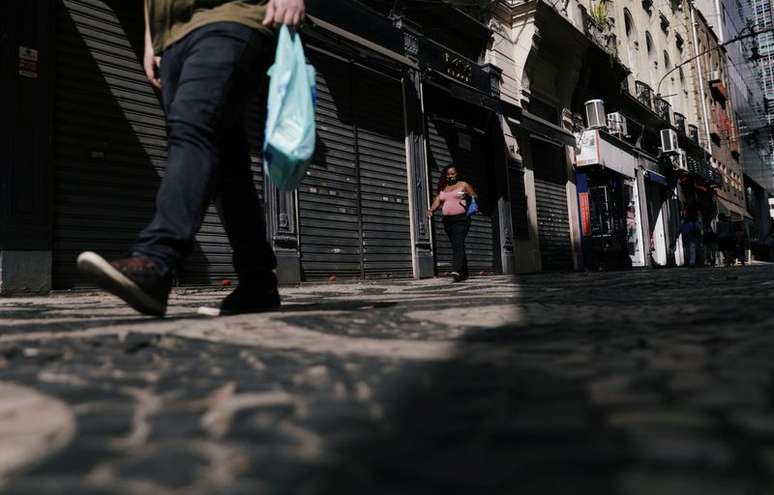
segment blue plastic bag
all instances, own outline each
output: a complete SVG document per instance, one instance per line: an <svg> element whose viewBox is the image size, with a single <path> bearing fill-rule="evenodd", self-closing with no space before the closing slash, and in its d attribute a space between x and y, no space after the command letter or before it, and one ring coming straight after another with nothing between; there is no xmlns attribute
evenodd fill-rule
<svg viewBox="0 0 774 495"><path fill-rule="evenodd" d="M280 30L274 63L268 71L270 78L267 113L263 151L263 160L265 172L278 189L286 191L295 189L303 178L311 162L315 146L315 68L307 63L298 32L292 35L284 24Z"/></svg>
<svg viewBox="0 0 774 495"><path fill-rule="evenodd" d="M471 198L470 201L469 206L468 204L466 215L467 213L467 217L470 217L474 215L479 211L477 202L475 198Z"/></svg>

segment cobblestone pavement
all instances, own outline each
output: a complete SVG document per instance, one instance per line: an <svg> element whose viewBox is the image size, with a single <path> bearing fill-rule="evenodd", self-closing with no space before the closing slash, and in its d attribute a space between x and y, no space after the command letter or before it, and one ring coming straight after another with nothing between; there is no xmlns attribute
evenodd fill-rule
<svg viewBox="0 0 774 495"><path fill-rule="evenodd" d="M467 493L671 495L774 494L774 305L774 264L743 267L474 278L462 285L436 280L325 284L283 290L285 305L282 312L211 319L195 315L199 304L214 304L226 293L216 290L180 290L174 295L168 319L139 317L112 297L97 293L58 294L45 298L0 299L0 492L11 494L400 494Z"/></svg>

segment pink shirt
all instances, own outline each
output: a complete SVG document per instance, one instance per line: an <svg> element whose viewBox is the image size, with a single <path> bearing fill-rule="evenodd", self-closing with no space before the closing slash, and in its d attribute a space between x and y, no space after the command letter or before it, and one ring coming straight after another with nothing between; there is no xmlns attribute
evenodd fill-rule
<svg viewBox="0 0 774 495"><path fill-rule="evenodd" d="M466 194L462 189L457 191L446 192L442 191L439 194L439 198L442 203L442 212L443 216L465 214L467 210L466 201Z"/></svg>

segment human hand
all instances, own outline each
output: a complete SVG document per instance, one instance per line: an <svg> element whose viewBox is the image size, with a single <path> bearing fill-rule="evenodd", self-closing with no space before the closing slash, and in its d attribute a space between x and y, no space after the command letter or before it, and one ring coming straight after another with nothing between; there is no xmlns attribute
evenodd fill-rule
<svg viewBox="0 0 774 495"><path fill-rule="evenodd" d="M428 208L427 211L427 218L432 218L433 214L433 210L430 208Z"/></svg>
<svg viewBox="0 0 774 495"><path fill-rule="evenodd" d="M305 4L304 0L270 0L267 5L265 17L263 22L263 26L276 27L280 25L297 26L303 20L305 13Z"/></svg>
<svg viewBox="0 0 774 495"><path fill-rule="evenodd" d="M159 73L161 58L155 55L150 39L147 39L145 45L145 49L143 61L143 65L146 76L153 87L157 89L161 89L161 81Z"/></svg>

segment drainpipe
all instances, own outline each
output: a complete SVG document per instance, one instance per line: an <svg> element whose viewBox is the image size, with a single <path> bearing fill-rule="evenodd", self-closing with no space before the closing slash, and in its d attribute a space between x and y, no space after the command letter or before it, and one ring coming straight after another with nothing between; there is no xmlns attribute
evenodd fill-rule
<svg viewBox="0 0 774 495"><path fill-rule="evenodd" d="M694 12L694 0L689 0L689 6L690 18L694 49L694 54L698 68L699 78L699 85L701 100L701 108L704 124L708 149L709 153L712 154L711 140L709 123L704 86L704 79L705 75L702 67L701 58L699 57L698 42Z"/></svg>

